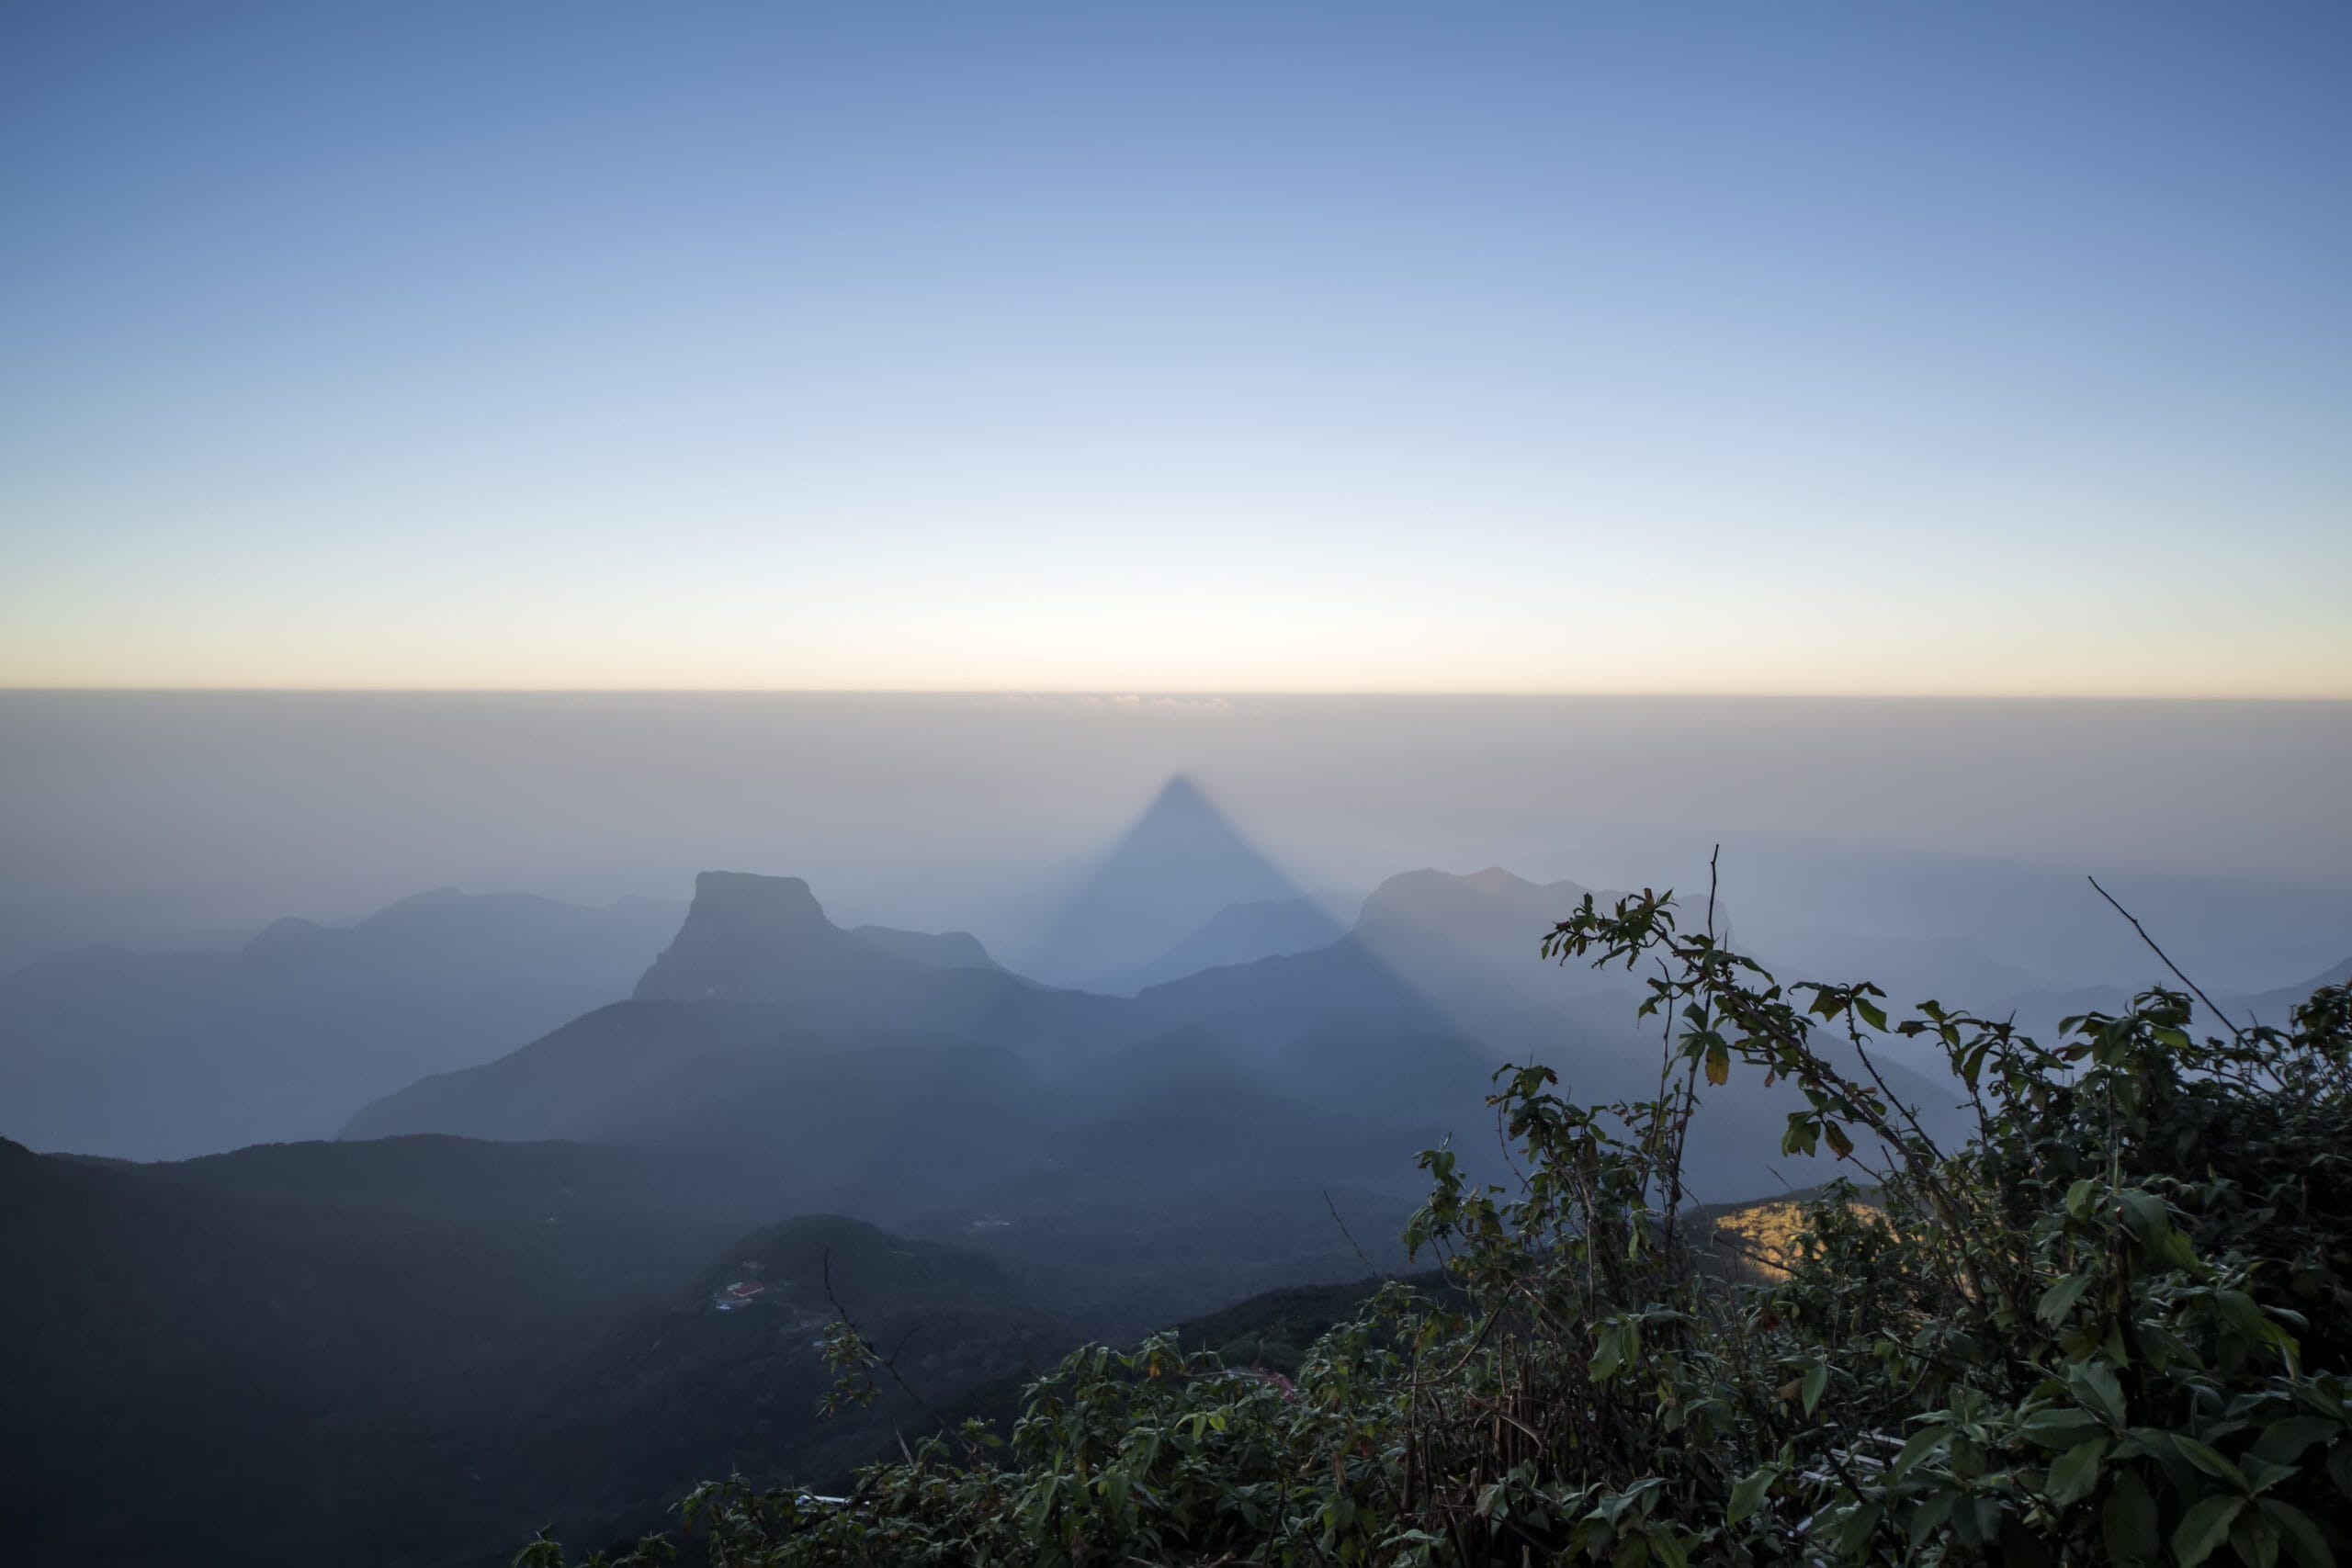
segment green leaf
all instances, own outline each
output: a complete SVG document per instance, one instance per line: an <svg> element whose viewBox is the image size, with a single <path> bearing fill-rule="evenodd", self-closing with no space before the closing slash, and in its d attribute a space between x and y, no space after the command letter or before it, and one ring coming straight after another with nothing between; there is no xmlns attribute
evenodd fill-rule
<svg viewBox="0 0 2352 1568"><path fill-rule="evenodd" d="M2198 1439L2176 1432L2174 1438L2176 1448L2196 1467L2241 1493L2251 1490L2250 1483L2238 1468L2209 1445Z"/></svg>
<svg viewBox="0 0 2352 1568"><path fill-rule="evenodd" d="M2330 1547L2310 1517L2293 1506L2275 1499L2265 1499L2258 1504L2259 1512L2278 1531L2290 1555L2293 1557L2300 1568L2335 1568L2335 1559Z"/></svg>
<svg viewBox="0 0 2352 1568"><path fill-rule="evenodd" d="M2323 1417L2300 1416L2269 1423L2253 1446L2253 1453L2274 1463L2291 1463L2312 1443L2332 1438L2342 1427L2343 1422Z"/></svg>
<svg viewBox="0 0 2352 1568"><path fill-rule="evenodd" d="M2214 1292L2213 1300L2233 1329L2251 1344L2257 1346L2275 1344L2284 1337L2283 1331L2264 1312L2252 1297L2242 1291L2225 1289Z"/></svg>
<svg viewBox="0 0 2352 1568"><path fill-rule="evenodd" d="M2077 1445L2052 1463L2045 1487L2054 1504L2064 1507L2080 1500L2090 1494L2097 1486L2102 1460L2109 1445L2108 1438L2100 1437Z"/></svg>
<svg viewBox="0 0 2352 1568"><path fill-rule="evenodd" d="M2109 1558L2119 1563L2143 1563L2154 1561L2159 1550L2156 1506L2144 1483L2134 1470L2121 1469L2102 1512L2103 1540Z"/></svg>
<svg viewBox="0 0 2352 1568"><path fill-rule="evenodd" d="M2019 1422L2018 1429L2020 1436L2041 1447L2051 1449L2072 1449L2102 1435L2103 1426L2096 1416L2085 1410L2064 1407L2052 1407L2033 1412Z"/></svg>
<svg viewBox="0 0 2352 1568"><path fill-rule="evenodd" d="M1963 1496L1956 1503L1952 1517L1952 1530L1962 1544L1973 1548L1984 1547L1997 1530L1999 1522L1999 1503L1996 1499L1981 1495Z"/></svg>
<svg viewBox="0 0 2352 1568"><path fill-rule="evenodd" d="M2197 1489L2196 1472L2179 1450L2173 1434L2161 1428L2136 1427L2128 1429L2126 1451L2144 1455L2155 1460L2172 1485L2184 1491Z"/></svg>
<svg viewBox="0 0 2352 1568"><path fill-rule="evenodd" d="M2127 1410L2123 1393L2112 1370L2099 1362L2071 1363L2066 1370L2066 1380L2083 1404L2106 1418L2110 1425L2120 1427L2125 1425Z"/></svg>
<svg viewBox="0 0 2352 1568"><path fill-rule="evenodd" d="M1742 1478L1734 1487L1726 1513L1726 1525L1736 1526L1753 1515L1761 1505L1778 1473L1778 1465L1768 1464L1758 1467Z"/></svg>
<svg viewBox="0 0 2352 1568"><path fill-rule="evenodd" d="M2161 1198L2143 1190L2129 1190L2116 1195L2127 1228L2141 1245L2152 1251L2158 1250L2172 1230L2168 1210Z"/></svg>
<svg viewBox="0 0 2352 1568"><path fill-rule="evenodd" d="M2250 1491L2257 1495L2295 1477L2301 1472L2294 1464L2280 1464L2266 1460L2257 1453L2248 1452L2236 1461L2250 1483Z"/></svg>
<svg viewBox="0 0 2352 1568"><path fill-rule="evenodd" d="M1950 1440L1951 1429L1940 1426L1929 1426L1913 1434L1901 1451L1892 1468L1893 1476L1899 1478L1928 1455Z"/></svg>
<svg viewBox="0 0 2352 1568"><path fill-rule="evenodd" d="M1802 1403L1804 1412L1809 1416L1813 1414L1826 1387L1829 1376L1829 1369L1826 1361L1816 1361L1804 1375L1802 1387Z"/></svg>
<svg viewBox="0 0 2352 1568"><path fill-rule="evenodd" d="M1916 1552L1935 1531L1944 1527L1951 1516L1956 1495L1950 1491L1940 1491L1931 1497L1912 1515L1907 1530L1909 1544Z"/></svg>
<svg viewBox="0 0 2352 1568"><path fill-rule="evenodd" d="M2228 1539L2231 1525L2245 1506L2245 1499L2234 1497L2207 1497L2190 1507L2173 1538L2173 1549L2181 1568L2196 1568Z"/></svg>
<svg viewBox="0 0 2352 1568"><path fill-rule="evenodd" d="M2088 1275L2075 1274L2058 1280L2042 1293L2036 1309L2036 1316L2042 1321L2053 1325L2063 1321L2084 1292L2094 1282Z"/></svg>
<svg viewBox="0 0 2352 1568"><path fill-rule="evenodd" d="M1813 1155L1816 1150L1819 1135L1818 1129L1806 1111L1789 1112L1781 1146L1781 1153Z"/></svg>
<svg viewBox="0 0 2352 1568"><path fill-rule="evenodd" d="M1873 1501L1859 1506L1849 1516L1838 1537L1838 1548L1848 1558L1856 1557L1876 1530L1883 1515L1883 1506L1878 1502Z"/></svg>
<svg viewBox="0 0 2352 1568"><path fill-rule="evenodd" d="M1887 1027L1887 1016L1884 1010L1868 999L1857 997L1855 1000L1855 1008L1874 1029L1883 1032Z"/></svg>
<svg viewBox="0 0 2352 1568"><path fill-rule="evenodd" d="M2276 1568L2280 1543L2278 1532L2253 1509L2239 1515L2230 1531L2230 1545L2240 1561L2253 1568Z"/></svg>

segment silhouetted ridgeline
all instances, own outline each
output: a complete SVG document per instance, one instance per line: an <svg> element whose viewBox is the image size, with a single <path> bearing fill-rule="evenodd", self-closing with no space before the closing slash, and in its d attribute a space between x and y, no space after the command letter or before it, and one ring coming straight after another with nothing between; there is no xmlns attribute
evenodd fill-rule
<svg viewBox="0 0 2352 1568"><path fill-rule="evenodd" d="M593 1012L497 1062L424 1080L359 1112L345 1136L433 1131L478 1137L693 1142L793 1175L861 1213L911 1213L928 1206L999 1207L1059 1179L1059 1164L1088 1145L1091 1127L1148 1122L1182 1112L1159 1081L1176 1064L1228 1122L1252 1103L1278 1107L1288 1131L1272 1148L1250 1145L1225 1169L1160 1172L1183 1185L1257 1186L1287 1171L1318 1181L1384 1179L1400 1154L1485 1121L1484 1076L1506 1059L1543 1059L1599 1099L1638 1093L1653 1073L1648 1048L1629 1024L1628 980L1545 965L1529 937L1574 908L1586 891L1571 883L1538 886L1492 869L1468 877L1420 871L1389 880L1366 899L1352 931L1322 948L1199 972L1127 998L1052 989L977 963L963 938L871 940L834 925L800 880L707 873L678 937L644 975L634 999ZM1787 1094L1748 1090L1709 1111L1713 1131L1693 1171L1702 1190L1730 1195L1768 1186Z"/></svg>

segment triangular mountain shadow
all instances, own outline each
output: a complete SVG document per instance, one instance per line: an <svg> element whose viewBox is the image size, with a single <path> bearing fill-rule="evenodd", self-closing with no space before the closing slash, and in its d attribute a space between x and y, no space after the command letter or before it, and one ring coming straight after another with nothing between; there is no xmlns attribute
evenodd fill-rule
<svg viewBox="0 0 2352 1568"><path fill-rule="evenodd" d="M1023 969L1051 983L1082 986L1110 985L1147 965L1228 905L1296 900L1302 892L1250 841L1189 777L1172 775L1136 821L1094 868L1052 924Z"/></svg>
<svg viewBox="0 0 2352 1568"><path fill-rule="evenodd" d="M1345 938L1365 899L1363 895L1327 892L1283 901L1257 901L1227 905L1155 960L1105 987L1124 996L1208 969L1254 962L1264 957L1291 955L1328 946Z"/></svg>

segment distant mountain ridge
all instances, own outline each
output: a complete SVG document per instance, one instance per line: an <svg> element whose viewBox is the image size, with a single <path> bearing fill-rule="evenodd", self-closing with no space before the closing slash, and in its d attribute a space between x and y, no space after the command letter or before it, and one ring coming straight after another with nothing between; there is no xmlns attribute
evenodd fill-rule
<svg viewBox="0 0 2352 1568"><path fill-rule="evenodd" d="M360 1105L424 1074L486 1061L626 991L677 926L680 904L635 898L595 908L521 894L469 895L447 889L403 899L347 928L281 919L233 953L137 953L100 948L57 955L0 979L0 1133L40 1147L153 1159L333 1134Z"/></svg>
<svg viewBox="0 0 2352 1568"><path fill-rule="evenodd" d="M945 1201L1001 1180L1020 1185L1052 1151L1084 1145L1094 1121L1162 1117L1174 1111L1155 1062L1182 1043L1205 1066L1195 1102L1296 1106L1290 1149L1221 1156L1272 1169L1310 1145L1339 1149L1316 1119L1383 1119L1429 1142L1483 1120L1487 1074L1506 1059L1548 1061L1581 1091L1613 1099L1654 1087L1657 1046L1630 1027L1638 980L1543 961L1542 937L1588 896L1577 883L1533 884L1490 867L1466 876L1424 870L1390 878L1366 898L1353 930L1323 948L1205 970L1124 998L1050 989L991 967L932 968L834 925L802 879L706 872L679 934L648 970L632 998L582 1017L497 1062L423 1079L363 1109L344 1130L347 1139L429 1132L490 1138L691 1139L786 1173L887 1171L894 1201L920 1202L926 1179ZM1726 1197L1755 1189L1778 1148L1778 1122L1732 1092L1700 1162ZM1104 1145L1108 1158L1158 1159L1149 1138ZM889 1138L871 1133L877 1106L892 1108Z"/></svg>
<svg viewBox="0 0 2352 1568"><path fill-rule="evenodd" d="M184 1157L254 1145L333 1136L370 1102L424 1077L491 1061L632 992L675 997L712 990L783 999L881 984L894 976L962 970L1016 985L969 933L930 934L868 925L845 932L826 922L802 882L718 874L700 921L679 901L631 897L597 908L523 894L470 895L448 887L406 897L346 928L291 917L274 921L232 953L138 953L97 948L56 955L0 979L0 1132L37 1147L138 1158ZM729 891L756 908L725 912ZM727 913L714 940L712 910Z"/></svg>
<svg viewBox="0 0 2352 1568"><path fill-rule="evenodd" d="M1103 1034L1118 1005L1111 999L1048 990L1001 969L971 936L835 926L802 878L715 871L697 875L695 898L675 937L640 977L629 1000L593 1010L502 1058L469 1070L428 1077L359 1110L343 1131L348 1139L430 1131L485 1137L627 1137L670 1119L691 1125L698 1095L715 1099L704 1129L743 1126L747 1106L767 1104L811 1074L831 1084L848 1068L858 1096L886 1092L862 1077L885 1053L910 1064L927 1055L944 1072L946 1046L1074 1049ZM794 1112L773 1124L821 1132L820 1122Z"/></svg>
<svg viewBox="0 0 2352 1568"><path fill-rule="evenodd" d="M1559 1046L1567 1007L1579 998L1628 990L1624 980L1580 966L1551 966L1540 955L1542 938L1578 905L1589 890L1570 881L1538 886L1497 867L1464 875L1426 869L1392 875L1365 898L1352 930L1327 947L1204 971L1150 988L1136 999L1163 1017L1219 1025L1268 1045L1339 1031L1466 1034L1513 1046L1547 1034ZM1623 1020L1601 1026L1611 1043L1625 1034Z"/></svg>
<svg viewBox="0 0 2352 1568"><path fill-rule="evenodd" d="M2217 1032L2227 1026L2240 1028L2257 1023L2281 1029L2290 1027L2293 1009L2321 987L2352 982L2352 959L2348 959L2301 983L2254 994L2222 990L2209 993L2226 1017L2217 1020L2199 999L2191 998L2194 1027ZM2005 998L1988 1010L1990 1017L2014 1017L2019 1030L2044 1038L2053 1035L2062 1018L2098 1011L2113 1014L2128 1007L2133 992L2114 985L2065 988L2041 988ZM2181 990L2181 981L2162 968L2152 954L2145 986Z"/></svg>

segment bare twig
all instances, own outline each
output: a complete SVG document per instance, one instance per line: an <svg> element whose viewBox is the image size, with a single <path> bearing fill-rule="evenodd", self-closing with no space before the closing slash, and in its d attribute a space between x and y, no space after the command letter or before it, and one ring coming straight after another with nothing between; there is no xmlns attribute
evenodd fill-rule
<svg viewBox="0 0 2352 1568"><path fill-rule="evenodd" d="M895 1365L896 1357L916 1330L910 1327L888 1359L882 1358L874 1344L855 1324L836 1294L831 1280L830 1266L831 1249L828 1246L821 1255L820 1267L822 1284L829 1302L844 1326L906 1396L944 1431L954 1431L953 1425L899 1372ZM967 1438L965 1443L967 1452L976 1454L977 1450ZM903 1450L904 1441L902 1435L899 1439Z"/></svg>
<svg viewBox="0 0 2352 1568"><path fill-rule="evenodd" d="M2242 1045L2246 1042L2245 1033L2164 952L2137 919L2097 881L2095 875L2086 878L2095 890L2129 922L2141 938L2167 967L2231 1032L2234 1039Z"/></svg>
<svg viewBox="0 0 2352 1568"><path fill-rule="evenodd" d="M1385 1279L1390 1277L1386 1272L1374 1266L1353 1236L1338 1213L1336 1206L1327 1188L1321 1190L1328 1209L1342 1235L1363 1264L1368 1272Z"/></svg>
<svg viewBox="0 0 2352 1568"><path fill-rule="evenodd" d="M1711 942L1715 938L1715 915L1718 875L1717 867L1720 852L1720 842L1712 848L1710 859L1710 879L1706 922L1706 932Z"/></svg>

